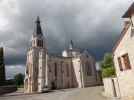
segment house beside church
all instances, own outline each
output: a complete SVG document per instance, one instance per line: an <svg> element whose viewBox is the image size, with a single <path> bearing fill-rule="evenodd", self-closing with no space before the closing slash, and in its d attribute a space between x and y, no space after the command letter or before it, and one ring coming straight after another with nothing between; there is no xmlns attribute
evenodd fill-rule
<svg viewBox="0 0 134 100"><path fill-rule="evenodd" d="M125 13L122 17L124 18L128 18L131 20L129 21L125 21L124 23L124 27L114 47L112 51L113 59L115 65L116 73L116 77L109 78L105 78L104 81L105 92L107 96L110 96L120 98L122 100L134 100L134 2Z"/></svg>
<svg viewBox="0 0 134 100"><path fill-rule="evenodd" d="M74 45L72 41L70 41L69 48L68 50L63 50L62 55L60 56L54 56L47 54L46 49L47 48L45 44L43 33L41 27L41 22L38 15L38 17L35 23L36 23L35 31L34 32L30 39L29 45L29 49L27 54L27 58L25 74L24 83L24 92L40 92L43 86L46 85L50 87L52 89L56 89L73 88L77 87L81 88L90 86L94 86L99 84L101 83L97 76L95 62L94 58L85 50L85 52L81 53L80 50L75 49L73 45Z"/></svg>

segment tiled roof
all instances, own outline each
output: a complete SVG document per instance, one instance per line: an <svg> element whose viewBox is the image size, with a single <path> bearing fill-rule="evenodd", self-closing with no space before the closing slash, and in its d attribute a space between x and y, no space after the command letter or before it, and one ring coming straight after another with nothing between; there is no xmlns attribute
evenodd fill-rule
<svg viewBox="0 0 134 100"><path fill-rule="evenodd" d="M117 40L117 41L114 46L112 50L112 53L115 51L119 44L121 40L122 40L128 29L131 24L131 21L127 21L124 23L124 27L120 35Z"/></svg>
<svg viewBox="0 0 134 100"><path fill-rule="evenodd" d="M130 18L132 13L133 11L134 13L134 1L132 4L125 13L122 17L123 18Z"/></svg>

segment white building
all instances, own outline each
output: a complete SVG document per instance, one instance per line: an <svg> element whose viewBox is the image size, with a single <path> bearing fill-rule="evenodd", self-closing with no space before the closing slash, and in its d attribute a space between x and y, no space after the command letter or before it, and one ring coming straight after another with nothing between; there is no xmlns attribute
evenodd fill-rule
<svg viewBox="0 0 134 100"><path fill-rule="evenodd" d="M122 100L134 100L134 67L134 2L125 13L122 17L125 18L130 18L131 21L128 21L124 22L124 27L112 51L114 64L115 64L116 73L116 77L114 78L105 78L104 81L105 91L106 95L111 96L117 97L121 99Z"/></svg>
<svg viewBox="0 0 134 100"><path fill-rule="evenodd" d="M32 92L41 91L41 89L44 85L48 85L52 89L60 89L64 88L81 87L93 86L99 84L101 80L97 80L98 76L97 77L96 70L95 61L93 57L86 51L82 53L80 51L73 48L73 43L74 42L70 41L70 45L69 50L65 50L62 52L62 56L53 56L46 54L45 43L41 27L40 22L39 15L36 22L35 33L31 36L30 40L30 44L27 56L26 68L25 72L24 85L24 91L27 92Z"/></svg>

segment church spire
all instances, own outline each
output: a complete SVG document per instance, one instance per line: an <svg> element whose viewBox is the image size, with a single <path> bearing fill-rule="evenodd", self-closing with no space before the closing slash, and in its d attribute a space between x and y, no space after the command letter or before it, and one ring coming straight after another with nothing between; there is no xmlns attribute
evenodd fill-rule
<svg viewBox="0 0 134 100"><path fill-rule="evenodd" d="M70 42L70 49L73 49L73 43L71 39Z"/></svg>
<svg viewBox="0 0 134 100"><path fill-rule="evenodd" d="M38 24L40 24L40 21L39 14L35 23Z"/></svg>
<svg viewBox="0 0 134 100"><path fill-rule="evenodd" d="M40 26L41 20L40 22L39 14L37 18L37 19L35 23L36 23L36 25L35 29L34 34L39 35L44 35L42 33L41 24Z"/></svg>

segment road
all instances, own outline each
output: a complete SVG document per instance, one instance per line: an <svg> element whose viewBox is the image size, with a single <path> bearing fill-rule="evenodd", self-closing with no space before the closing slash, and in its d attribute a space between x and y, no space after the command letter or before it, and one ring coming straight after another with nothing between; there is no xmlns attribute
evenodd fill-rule
<svg viewBox="0 0 134 100"><path fill-rule="evenodd" d="M0 100L106 100L99 94L101 93L99 93L102 88L102 86L96 86L96 87L80 88L67 89L54 91L52 92L40 94L24 95L20 95L18 94L14 95L10 95L2 97L0 97Z"/></svg>

